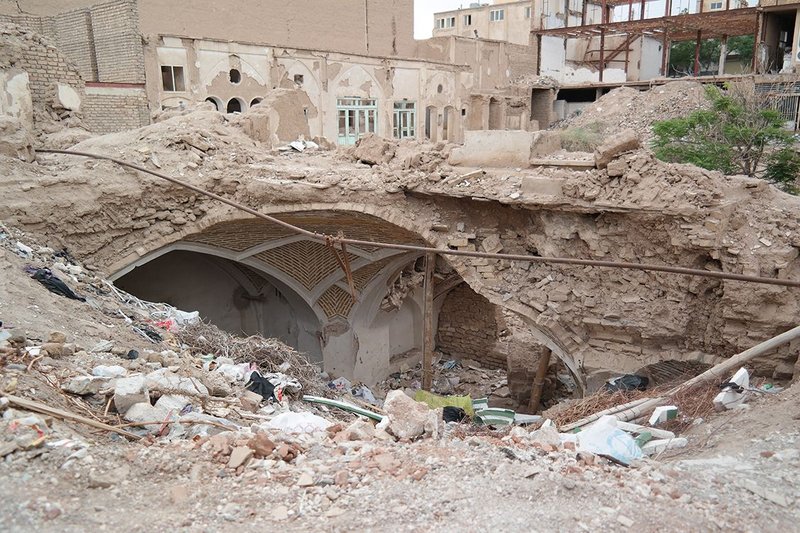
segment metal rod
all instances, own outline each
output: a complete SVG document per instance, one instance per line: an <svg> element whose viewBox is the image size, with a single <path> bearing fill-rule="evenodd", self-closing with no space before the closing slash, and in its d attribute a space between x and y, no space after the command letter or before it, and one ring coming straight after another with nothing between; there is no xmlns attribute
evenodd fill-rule
<svg viewBox="0 0 800 533"><path fill-rule="evenodd" d="M493 253L472 251L443 249L414 245L387 243L335 237L310 231L260 212L231 200L172 177L152 170L108 156L83 152L39 148L38 152L70 155L110 161L122 166L155 176L231 206L242 211L280 226L324 244L329 238L347 244L397 250L440 254L448 256L469 257L549 264L558 264L661 272L720 279L793 287L800 287L800 281L703 270L663 265L568 258Z"/></svg>

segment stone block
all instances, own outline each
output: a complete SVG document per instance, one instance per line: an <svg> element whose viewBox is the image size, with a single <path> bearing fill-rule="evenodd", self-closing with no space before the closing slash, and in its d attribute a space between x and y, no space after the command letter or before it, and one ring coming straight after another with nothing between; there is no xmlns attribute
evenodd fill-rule
<svg viewBox="0 0 800 533"><path fill-rule="evenodd" d="M605 169L611 161L623 153L635 150L640 147L640 142L638 134L633 129L626 129L608 139L596 149L594 155L596 168Z"/></svg>
<svg viewBox="0 0 800 533"><path fill-rule="evenodd" d="M60 108L72 111L79 111L81 106L81 98L77 91L73 87L59 82L56 87L54 102L54 108Z"/></svg>
<svg viewBox="0 0 800 533"><path fill-rule="evenodd" d="M393 390L388 393L384 405L384 409L388 416L388 431L398 438L405 439L414 439L425 435L438 436L438 422L441 417L438 410L432 410L425 404L416 401L407 396L403 391Z"/></svg>
<svg viewBox="0 0 800 533"><path fill-rule="evenodd" d="M118 379L115 384L114 395L113 399L116 410L120 413L126 414L130 407L138 403L146 403L149 405L150 400L149 391L144 376L134 376L132 377Z"/></svg>
<svg viewBox="0 0 800 533"><path fill-rule="evenodd" d="M532 176L524 176L521 182L521 191L526 197L531 196L561 196L562 192L563 180L555 178Z"/></svg>
<svg viewBox="0 0 800 533"><path fill-rule="evenodd" d="M607 172L609 177L622 177L628 168L627 162L617 159L609 162L607 166Z"/></svg>

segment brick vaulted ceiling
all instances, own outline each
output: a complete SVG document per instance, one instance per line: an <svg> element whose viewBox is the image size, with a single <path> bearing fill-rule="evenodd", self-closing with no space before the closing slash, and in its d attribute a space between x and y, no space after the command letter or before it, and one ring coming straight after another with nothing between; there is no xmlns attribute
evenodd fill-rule
<svg viewBox="0 0 800 533"><path fill-rule="evenodd" d="M335 316L347 317L352 309L353 303L348 291L344 289L344 275L337 276L341 269L330 249L323 244L302 238L287 229L256 217L218 223L200 232L186 236L182 241L222 249L239 260L247 259L251 267L259 264L280 272L295 281L295 286L303 287L329 319ZM374 216L356 212L326 211L315 211L273 215L282 220L309 231L335 235L341 230L347 238L362 240L421 245L425 244L419 235ZM403 254L367 246L359 247L347 246L356 290L361 291L388 266ZM250 276L257 275L252 269L248 269Z"/></svg>

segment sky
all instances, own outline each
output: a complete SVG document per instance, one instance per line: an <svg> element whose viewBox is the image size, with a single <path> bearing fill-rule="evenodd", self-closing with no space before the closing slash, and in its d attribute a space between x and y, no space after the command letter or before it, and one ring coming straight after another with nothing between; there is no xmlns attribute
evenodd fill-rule
<svg viewBox="0 0 800 533"><path fill-rule="evenodd" d="M461 7L468 7L470 3L478 0L414 0L414 35L415 39L425 39L431 37L434 23L433 13L451 10ZM493 3L489 0L481 0L481 3Z"/></svg>

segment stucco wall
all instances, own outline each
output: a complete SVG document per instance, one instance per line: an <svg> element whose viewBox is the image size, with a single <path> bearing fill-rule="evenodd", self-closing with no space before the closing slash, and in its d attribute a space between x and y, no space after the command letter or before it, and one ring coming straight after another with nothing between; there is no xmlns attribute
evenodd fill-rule
<svg viewBox="0 0 800 533"><path fill-rule="evenodd" d="M279 0L230 0L223 2L208 0L138 0L142 33L146 35L176 35L195 38L228 40L234 37L237 41L375 55L398 55L411 57L415 48L413 37L413 0L297 0L290 2Z"/></svg>
<svg viewBox="0 0 800 533"><path fill-rule="evenodd" d="M186 251L173 251L135 269L115 282L120 288L147 300L165 302L183 310L200 312L202 318L230 332L244 335L261 334L267 337L274 337L308 354L312 360L321 361L322 357L317 335L320 328L311 311L292 299L290 295L264 279L262 286L256 287L228 260Z"/></svg>

